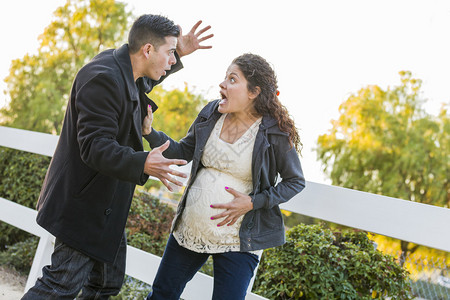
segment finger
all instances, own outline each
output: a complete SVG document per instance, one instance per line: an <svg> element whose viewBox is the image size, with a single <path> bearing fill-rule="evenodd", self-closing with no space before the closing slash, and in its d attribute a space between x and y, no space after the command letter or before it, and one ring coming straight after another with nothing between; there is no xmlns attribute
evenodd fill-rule
<svg viewBox="0 0 450 300"><path fill-rule="evenodd" d="M209 25L199 31L197 34L195 34L196 37L200 36L200 35L210 29L211 29L211 26Z"/></svg>
<svg viewBox="0 0 450 300"><path fill-rule="evenodd" d="M232 188L228 187L225 187L225 190L229 193L236 197L237 196L239 195L239 192L238 192Z"/></svg>
<svg viewBox="0 0 450 300"><path fill-rule="evenodd" d="M195 34L195 32L202 22L201 20L197 22L192 28L190 32L191 33Z"/></svg>
<svg viewBox="0 0 450 300"><path fill-rule="evenodd" d="M182 36L182 27L179 25L176 26L178 27L180 32L179 36Z"/></svg>
<svg viewBox="0 0 450 300"><path fill-rule="evenodd" d="M159 178L161 182L165 185L168 190L172 192L172 188L167 180L163 178Z"/></svg>
<svg viewBox="0 0 450 300"><path fill-rule="evenodd" d="M171 187L171 183L178 186L183 186L183 183L177 180L176 177L173 177L171 176L167 173L161 173L156 176L169 190L173 189L173 187Z"/></svg>
<svg viewBox="0 0 450 300"><path fill-rule="evenodd" d="M228 212L226 211L219 214L215 215L214 215L209 219L214 220L224 218L228 216Z"/></svg>
<svg viewBox="0 0 450 300"><path fill-rule="evenodd" d="M167 178L167 182L168 181L176 185L181 187L182 185L183 187L183 183L177 180L175 177L170 176Z"/></svg>
<svg viewBox="0 0 450 300"><path fill-rule="evenodd" d="M216 209L227 209L231 208L231 205L227 203L223 204L216 204L210 205L211 208Z"/></svg>
<svg viewBox="0 0 450 300"><path fill-rule="evenodd" d="M228 223L227 226L231 226L236 223L237 219L235 218L236 219L232 219L231 222Z"/></svg>
<svg viewBox="0 0 450 300"><path fill-rule="evenodd" d="M167 164L172 165L183 165L187 164L187 161L182 159L167 159Z"/></svg>
<svg viewBox="0 0 450 300"><path fill-rule="evenodd" d="M187 174L171 169L173 171L169 171L170 174L178 177L187 178Z"/></svg>
<svg viewBox="0 0 450 300"><path fill-rule="evenodd" d="M211 34L205 37L200 38L198 41L200 43L204 41L213 37L214 35L215 34Z"/></svg>
<svg viewBox="0 0 450 300"><path fill-rule="evenodd" d="M165 143L160 146L153 149L154 152L155 150L158 151L163 152L168 148L170 144L170 140L167 140Z"/></svg>
<svg viewBox="0 0 450 300"><path fill-rule="evenodd" d="M152 114L152 109L151 105L148 105L147 109L148 115L149 116L153 115Z"/></svg>
<svg viewBox="0 0 450 300"><path fill-rule="evenodd" d="M229 217L228 217L221 222L216 225L219 227L223 226L225 225L231 221Z"/></svg>

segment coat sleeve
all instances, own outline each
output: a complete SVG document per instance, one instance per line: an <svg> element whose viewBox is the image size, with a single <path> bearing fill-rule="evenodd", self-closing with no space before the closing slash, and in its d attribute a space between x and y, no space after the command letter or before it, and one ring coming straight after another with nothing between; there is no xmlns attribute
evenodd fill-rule
<svg viewBox="0 0 450 300"><path fill-rule="evenodd" d="M78 113L77 126L77 138L80 150L80 154L83 161L91 168L103 174L122 180L139 184L143 184L148 177L143 173L145 161L148 154L147 152L136 151L131 147L118 144L119 124L119 117L123 109L124 100L119 96L125 94L121 89L125 88L117 84L112 78L101 74L99 74L91 79L77 90L76 100L75 106Z"/></svg>
<svg viewBox="0 0 450 300"><path fill-rule="evenodd" d="M177 159L183 159L188 161L188 162L192 160L194 154L196 143L196 129L197 125L207 120L214 110L217 105L217 101L212 101L205 106L200 112L194 121L191 125L188 131L187 135L178 142L174 140L161 131L158 131L152 128L152 132L148 135L143 137L149 142L151 148L159 147L163 144L168 140L170 140L170 146L163 154L166 158Z"/></svg>
<svg viewBox="0 0 450 300"><path fill-rule="evenodd" d="M267 166L270 168L276 168L277 173L281 176L281 181L277 184L272 185L259 193L252 196L253 205L253 209L265 208L269 209L273 207L289 200L304 189L305 185L305 180L298 154L295 149L295 147L291 147L287 136L278 135L275 139L275 141L271 143L270 147L273 147L274 151L275 166L271 165Z"/></svg>
<svg viewBox="0 0 450 300"><path fill-rule="evenodd" d="M192 160L194 154L196 141L195 130L195 126L199 121L199 117L198 116L194 122L191 125L188 131L187 135L178 142L174 140L162 131L158 131L153 128L150 134L143 137L149 142L150 147L153 149L162 145L168 140L170 141L169 148L163 152L163 156L170 159L183 159L189 162Z"/></svg>

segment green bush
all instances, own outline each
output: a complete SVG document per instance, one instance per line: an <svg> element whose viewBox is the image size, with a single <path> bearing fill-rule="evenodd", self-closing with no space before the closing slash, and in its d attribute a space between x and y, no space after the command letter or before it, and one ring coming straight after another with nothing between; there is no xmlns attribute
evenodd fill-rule
<svg viewBox="0 0 450 300"><path fill-rule="evenodd" d="M0 147L0 197L7 199L30 208L35 208L46 172L50 161L49 157L39 155L7 148ZM137 190L133 200L127 225L128 243L133 246L160 256L162 255L169 233L172 220L174 216L174 210L169 206L160 203L158 199ZM0 222L0 264L5 264L11 266L20 271L27 273L30 269L38 238L6 223Z"/></svg>
<svg viewBox="0 0 450 300"><path fill-rule="evenodd" d="M299 225L287 231L287 242L283 246L266 250L263 255L254 288L255 293L270 299L384 299L389 296L393 299L410 299L410 288L407 272L396 263L393 257L383 254L377 250L364 232L360 231L333 231L320 225Z"/></svg>
<svg viewBox="0 0 450 300"><path fill-rule="evenodd" d="M393 258L375 250L364 232L333 232L318 225L299 225L288 231L287 243L283 246L265 251L262 260L255 285L255 292L270 299L370 299L374 297L380 299L388 296L394 299L409 299L409 287L406 272L396 264ZM35 207L50 158L43 156L0 147L0 196L31 208ZM175 212L172 208L165 204L161 204L158 199L144 192L137 190L134 196L126 229L130 245L159 256L163 253ZM6 224L0 223L0 264L7 264L22 272L28 272L33 258L37 242L37 238ZM145 295L148 291L149 287L128 278L120 295L127 297L131 295Z"/></svg>
<svg viewBox="0 0 450 300"><path fill-rule="evenodd" d="M0 197L10 200L24 206L35 209L44 178L50 161L49 157L16 150L7 148L0 147ZM7 245L12 245L18 242L24 241L33 236L12 226L2 222L0 225L0 251L4 250Z"/></svg>
<svg viewBox="0 0 450 300"><path fill-rule="evenodd" d="M167 240L169 236L172 219L175 215L175 211L171 207L164 203L160 203L159 199L143 191L137 189L135 192L128 219L126 228L128 244L132 246L159 256L163 254ZM152 288L147 284L126 275L125 281L120 293L116 297L112 297L113 300L132 299L144 299Z"/></svg>
<svg viewBox="0 0 450 300"><path fill-rule="evenodd" d="M163 252L170 233L171 224L175 213L174 209L166 204L160 203L159 199L145 192L138 190L136 190L130 210L126 229L128 241L128 244L132 246L159 256L162 256Z"/></svg>
<svg viewBox="0 0 450 300"><path fill-rule="evenodd" d="M27 275L30 271L38 243L39 237L33 236L24 241L18 242L13 245L6 246L6 250L0 252L0 266L7 266L17 271L22 274Z"/></svg>
<svg viewBox="0 0 450 300"><path fill-rule="evenodd" d="M125 277L124 283L119 294L116 296L111 297L111 300L120 300L141 299L145 299L151 290L151 286L134 278L127 275Z"/></svg>

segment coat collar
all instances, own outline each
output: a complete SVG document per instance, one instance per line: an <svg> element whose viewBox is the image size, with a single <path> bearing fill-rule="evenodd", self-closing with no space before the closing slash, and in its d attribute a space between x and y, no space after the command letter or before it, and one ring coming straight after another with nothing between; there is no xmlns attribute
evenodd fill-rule
<svg viewBox="0 0 450 300"><path fill-rule="evenodd" d="M124 44L119 48L115 49L113 53L114 58L119 66L120 69L126 83L130 99L130 100L135 101L139 101L139 95L136 84L134 80L133 72L130 58L128 44Z"/></svg>
<svg viewBox="0 0 450 300"><path fill-rule="evenodd" d="M277 120L269 115L264 115L261 122L260 128L263 129L267 129L275 127L278 129L278 126L275 126L278 124Z"/></svg>

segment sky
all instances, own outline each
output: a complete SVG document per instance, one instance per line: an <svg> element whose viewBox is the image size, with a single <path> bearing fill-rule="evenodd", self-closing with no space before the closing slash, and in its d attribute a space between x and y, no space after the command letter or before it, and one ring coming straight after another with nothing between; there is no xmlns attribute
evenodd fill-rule
<svg viewBox="0 0 450 300"><path fill-rule="evenodd" d="M323 173L321 164L317 161L314 149L319 135L326 134L331 127L331 120L339 118L339 105L358 90L369 85L378 85L383 88L400 84L399 71L405 70L412 71L413 77L423 80L422 95L427 101L425 106L429 113L437 114L442 103L450 103L450 1L446 0L281 0L277 1L251 0L212 1L208 0L175 0L169 1L129 0L127 7L136 17L145 13L160 14L170 18L187 33L198 20L212 27L210 31L216 36L204 43L214 47L209 50L201 50L183 58L184 69L166 79L163 86L167 89L184 87L185 82L196 93L202 93L209 101L219 97L219 83L223 80L226 70L233 58L248 52L259 54L272 64L277 75L281 101L288 109L299 129L304 147L301 160L306 180L321 183L331 183ZM0 59L0 90L4 91L6 86L3 80L8 74L11 61L38 52L38 37L52 20L52 15L56 8L64 4L65 0L16 0L0 2L0 24L2 45ZM6 95L0 92L0 108L8 101Z"/></svg>

